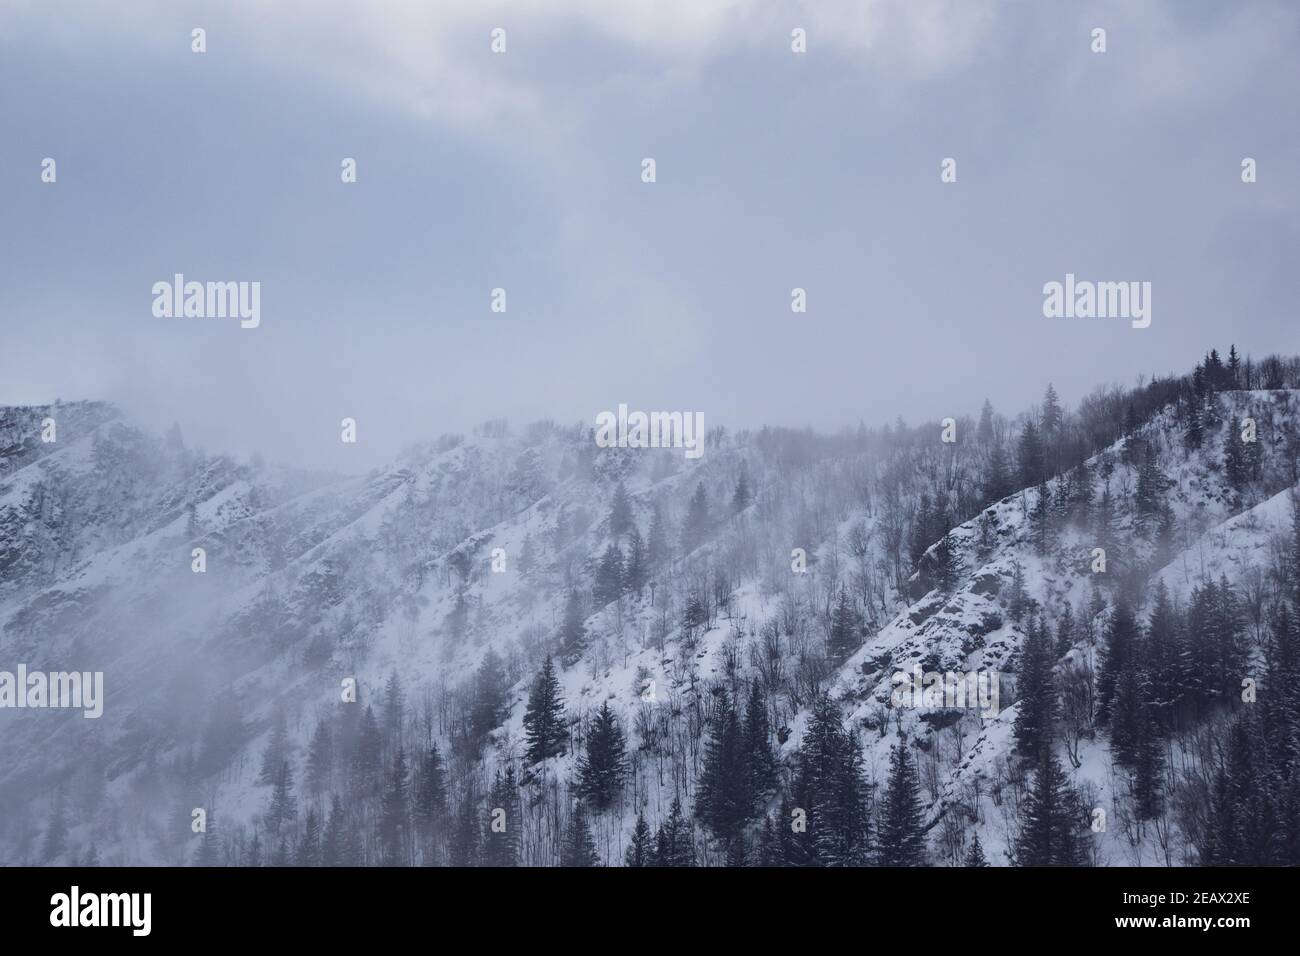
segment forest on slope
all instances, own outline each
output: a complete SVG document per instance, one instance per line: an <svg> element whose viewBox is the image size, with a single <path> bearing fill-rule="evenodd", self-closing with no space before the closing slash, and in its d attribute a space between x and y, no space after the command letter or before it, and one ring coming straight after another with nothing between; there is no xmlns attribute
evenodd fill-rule
<svg viewBox="0 0 1300 956"><path fill-rule="evenodd" d="M1067 410L1049 385L1040 405L1008 418L986 403L978 416L816 434L808 429L710 430L698 462L673 449L597 448L588 425L486 423L474 432L412 446L390 466L356 478L325 475L189 449L179 429L153 437L101 402L0 409L0 669L104 671L105 715L0 709L0 862L15 864L386 865L1178 865L1300 863L1300 428L1300 359L1243 359L1235 350L1209 353L1190 374L1098 389ZM989 674L999 686L997 708L895 705L896 674ZM58 422L58 441L40 441L46 419Z"/></svg>

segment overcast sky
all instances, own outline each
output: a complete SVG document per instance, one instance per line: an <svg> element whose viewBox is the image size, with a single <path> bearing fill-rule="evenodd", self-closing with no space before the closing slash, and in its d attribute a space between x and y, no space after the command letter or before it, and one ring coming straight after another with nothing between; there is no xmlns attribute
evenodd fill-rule
<svg viewBox="0 0 1300 956"><path fill-rule="evenodd" d="M1049 378L1071 404L1097 384L1190 367L1207 348L1300 352L1294 279L1300 251L1300 6L1287 2L1037 3L691 0L185 2L141 0L123 4L0 1L0 403L106 397L152 428L179 420L191 444L309 465L370 468L408 442L498 417L590 422L606 408L703 411L707 425L841 425L975 413L986 395L1006 413L1036 402ZM261 327L242 330L236 320L154 318L152 284L180 271L190 279L260 281ZM1152 282L1152 325L1140 330L1121 319L1044 319L1042 286L1065 277ZM359 420L359 447L338 442L341 417ZM791 313L791 288L807 289L808 313ZM357 159L358 183L340 182L342 158ZM1258 161L1258 183L1241 183L1242 158ZM807 54L790 52L792 28L807 30ZM190 52L192 28L207 29L207 53ZM508 312L489 310L492 288L507 289ZM944 157L957 159L957 183L939 182ZM506 29L507 53L491 53L492 28ZM657 160L657 183L641 182L642 158ZM57 160L57 183L41 183L43 158ZM1092 53L1092 28L1106 28L1107 52Z"/></svg>

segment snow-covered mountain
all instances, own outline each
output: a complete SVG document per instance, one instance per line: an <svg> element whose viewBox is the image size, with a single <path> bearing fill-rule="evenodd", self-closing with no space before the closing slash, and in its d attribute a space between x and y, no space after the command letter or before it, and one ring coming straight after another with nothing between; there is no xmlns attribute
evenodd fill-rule
<svg viewBox="0 0 1300 956"><path fill-rule="evenodd" d="M598 861L621 864L640 813L653 829L669 819L675 798L692 815L724 697L742 703L759 684L779 774L745 829L749 858L758 858L762 824L783 828L815 704L826 693L863 752L862 772L881 804L892 750L901 744L916 758L927 855L932 864L960 862L977 834L991 863L1011 862L1028 786L1013 741L1022 648L1037 613L1055 636L1068 602L1072 623L1053 667L1096 671L1117 600L1149 614L1157 581L1184 608L1198 584L1225 579L1235 587L1286 592L1300 392L1282 388L1212 393L1190 446L1185 402L1159 405L1050 479L989 503L984 493L994 449L1012 445L963 418L951 443L939 424L819 435L804 431L710 432L697 462L676 449L598 449L588 427L538 423L513 432L500 422L409 448L395 463L361 477L319 474L190 450L179 433L148 435L103 402L0 409L0 670L104 672L103 717L39 708L0 709L0 862L96 859L107 863L238 862L292 853L337 811L357 833L356 860L380 862L393 810L383 781L412 768L401 850L409 862L447 862L454 830L467 818L489 838L497 773L509 768L520 789L513 820L521 863L547 865L559 859L596 713L606 702L626 735L629 773L612 807L587 814ZM1188 845L1129 818L1126 775L1090 712L1067 754L1067 774L1088 807L1104 809L1111 824L1087 844L1093 863L1196 862ZM925 672L997 673L996 710L893 706L894 675L920 665ZM530 762L524 716L538 670L554 654L569 740L562 755ZM445 762L445 833L425 839L414 822L422 755L436 745ZM1224 451L1245 418L1258 429L1241 476L1228 474ZM723 863L734 853L698 819L692 841L698 863ZM373 752L374 790L357 783L358 748ZM281 764L296 789L297 819L284 815ZM1169 768L1195 760L1190 742L1171 740ZM926 540L927 515L943 500L938 540ZM193 809L209 814L209 835L193 832ZM366 737L367 707L379 736Z"/></svg>

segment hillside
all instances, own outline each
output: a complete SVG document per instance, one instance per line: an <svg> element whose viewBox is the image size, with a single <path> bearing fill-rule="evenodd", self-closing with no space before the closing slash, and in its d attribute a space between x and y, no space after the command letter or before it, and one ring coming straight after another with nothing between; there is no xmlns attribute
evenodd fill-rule
<svg viewBox="0 0 1300 956"><path fill-rule="evenodd" d="M1246 674L1265 682L1279 643L1296 639L1276 615L1295 600L1296 388L1207 387L1192 376L1159 382L1068 414L1048 404L1016 418L960 419L950 444L938 423L822 434L778 429L709 432L699 461L678 450L597 449L588 426L538 423L514 432L501 422L411 447L393 464L364 476L323 475L189 449L178 431L150 436L102 402L0 410L0 670L104 672L104 716L46 709L0 709L0 863L95 859L107 863L231 862L496 863L492 811L504 805L511 852L524 865L556 864L585 824L598 863L623 864L639 814L672 843L674 799L694 862L884 862L897 833L898 747L910 754L921 852L931 865L961 863L976 835L991 864L1015 863L1039 777L1015 736L1025 703L1027 640L1045 635L1056 710L1047 739L1085 816L1072 823L1083 863L1204 863L1205 837L1185 808L1204 801L1204 747L1219 747L1238 710L1217 684L1182 696L1163 736L1157 816L1135 807L1130 743L1112 752L1124 691L1105 678L1126 612L1144 629L1162 589L1184 620L1206 582L1225 582L1237 605ZM996 710L891 705L895 673L995 673ZM559 755L533 761L525 712L546 658L554 658L565 739ZM627 753L609 802L581 788L606 703ZM830 850L831 792L811 756L849 740L859 764ZM734 806L723 782L738 766L726 728L733 710L748 753L770 753L774 763ZM778 835L796 809L812 812L812 837ZM1232 439L1249 417L1259 432L1237 461ZM208 834L191 832L192 809L209 812ZM1104 833L1087 828L1097 807L1110 821ZM58 421L57 440L40 441L44 419ZM356 703L340 700L349 678L358 686Z"/></svg>

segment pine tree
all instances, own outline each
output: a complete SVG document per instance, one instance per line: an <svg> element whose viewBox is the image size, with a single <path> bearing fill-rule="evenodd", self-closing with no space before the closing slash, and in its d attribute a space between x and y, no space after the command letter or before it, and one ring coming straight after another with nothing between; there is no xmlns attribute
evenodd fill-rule
<svg viewBox="0 0 1300 956"><path fill-rule="evenodd" d="M982 446L987 446L994 440L994 424L993 420L994 410L990 402L986 397L982 407L976 434L977 442Z"/></svg>
<svg viewBox="0 0 1300 956"><path fill-rule="evenodd" d="M924 821L917 784L916 772L905 742L891 749L889 776L878 823L877 853L880 865L913 867L924 866L926 862L926 849Z"/></svg>
<svg viewBox="0 0 1300 956"><path fill-rule="evenodd" d="M1006 454L1001 444L995 442L990 452L983 485L984 499L987 503L994 503L1002 500L1013 491Z"/></svg>
<svg viewBox="0 0 1300 956"><path fill-rule="evenodd" d="M493 647L489 646L475 675L474 686L474 696L471 706L471 740L476 753L483 746L491 732L503 722L508 713L508 695L510 683L504 663Z"/></svg>
<svg viewBox="0 0 1300 956"><path fill-rule="evenodd" d="M409 792L408 769L404 749L398 748L383 796L379 829L382 852L385 863L390 866L405 865L410 863L409 844Z"/></svg>
<svg viewBox="0 0 1300 956"><path fill-rule="evenodd" d="M723 689L717 696L717 706L705 747L704 761L696 796L695 813L721 842L728 845L737 837L749 818L751 805L740 721L727 691Z"/></svg>
<svg viewBox="0 0 1300 956"><path fill-rule="evenodd" d="M669 533L665 525L665 519L659 505L654 506L647 541L647 559L648 569L652 574L660 569L670 556L669 545Z"/></svg>
<svg viewBox="0 0 1300 956"><path fill-rule="evenodd" d="M399 676L395 670L390 675L385 686L382 729L383 728L385 748L390 748L400 739L404 714L404 694L402 690Z"/></svg>
<svg viewBox="0 0 1300 956"><path fill-rule="evenodd" d="M1030 618L1027 634L1023 644L1017 684L1018 702L1014 730L1017 753L1029 760L1036 762L1041 753L1052 746L1058 709L1054 673L1054 663L1045 626L1038 615Z"/></svg>
<svg viewBox="0 0 1300 956"><path fill-rule="evenodd" d="M1021 830L1016 846L1016 863L1022 866L1078 866L1084 861L1079 836L1081 827L1080 810L1077 797L1071 789L1058 761L1050 750L1045 750L1039 761L1033 786L1023 801Z"/></svg>
<svg viewBox="0 0 1300 956"><path fill-rule="evenodd" d="M1126 600L1120 600L1117 604L1105 634L1105 648L1098 674L1097 689L1097 722L1103 726L1109 721L1111 709L1120 676L1125 668L1135 666L1137 629L1132 612Z"/></svg>
<svg viewBox="0 0 1300 956"><path fill-rule="evenodd" d="M675 796L668 818L660 824L656 833L655 865L662 867L695 867L694 829L690 821L686 819L679 797Z"/></svg>
<svg viewBox="0 0 1300 956"><path fill-rule="evenodd" d="M382 739L377 720L371 706L367 705L363 713L357 729L356 746L353 756L352 767L352 790L354 794L369 796L378 794L381 782L382 758Z"/></svg>
<svg viewBox="0 0 1300 956"><path fill-rule="evenodd" d="M277 777L265 817L267 828L272 834L279 834L284 825L296 820L298 815L298 806L296 797L293 792L293 774L288 762L283 762Z"/></svg>
<svg viewBox="0 0 1300 956"><path fill-rule="evenodd" d="M633 516L630 498L622 480L616 486L608 520L610 532L616 539L626 533L633 527Z"/></svg>
<svg viewBox="0 0 1300 956"><path fill-rule="evenodd" d="M1057 620L1056 642L1054 650L1055 656L1059 659L1069 653L1077 638L1072 606L1069 601L1065 601L1061 613Z"/></svg>
<svg viewBox="0 0 1300 956"><path fill-rule="evenodd" d="M317 795L328 790L332 779L334 759L334 750L333 735L328 721L322 718L318 722L309 746L307 762L306 779L310 794Z"/></svg>
<svg viewBox="0 0 1300 956"><path fill-rule="evenodd" d="M762 824L759 830L756 851L756 865L762 867L781 867L786 865L781 840L777 832L776 825L770 815L764 815Z"/></svg>
<svg viewBox="0 0 1300 956"><path fill-rule="evenodd" d="M319 820L314 807L309 810L305 823L303 835L296 849L295 860L297 866L304 867L315 867L321 865L321 829Z"/></svg>
<svg viewBox="0 0 1300 956"><path fill-rule="evenodd" d="M564 713L564 703L552 659L548 655L532 687L523 719L523 727L527 741L526 758L530 765L565 752L568 742L568 731Z"/></svg>
<svg viewBox="0 0 1300 956"><path fill-rule="evenodd" d="M518 567L521 574L525 577L529 577L538 565L537 545L530 531L526 533L522 544L518 562Z"/></svg>
<svg viewBox="0 0 1300 956"><path fill-rule="evenodd" d="M1046 475L1044 456L1039 430L1032 420L1025 422L1020 436L1017 456L1020 486L1027 488L1038 484Z"/></svg>
<svg viewBox="0 0 1300 956"><path fill-rule="evenodd" d="M417 822L427 837L444 818L447 810L447 795L446 772L443 760L436 743L432 743L428 751L423 754L416 771L414 809Z"/></svg>
<svg viewBox="0 0 1300 956"><path fill-rule="evenodd" d="M559 637L562 657L565 661L576 661L586 644L585 619L581 597L577 588L569 590Z"/></svg>
<svg viewBox="0 0 1300 956"><path fill-rule="evenodd" d="M449 862L452 867L470 867L477 866L479 862L480 842L481 837L478 814L478 800L472 792L466 794L460 805L449 843Z"/></svg>
<svg viewBox="0 0 1300 956"><path fill-rule="evenodd" d="M742 460L739 477L732 497L731 508L733 515L737 515L747 509L752 501L752 492L749 485L748 476L748 467L746 462Z"/></svg>
<svg viewBox="0 0 1300 956"><path fill-rule="evenodd" d="M289 758L289 747L287 737L285 712L277 707L274 713L271 732L266 750L264 752L259 775L259 784L274 785L281 767Z"/></svg>
<svg viewBox="0 0 1300 956"><path fill-rule="evenodd" d="M649 571L647 550L639 529L634 525L629 537L627 556L625 561L622 585L623 590L635 597L639 597L647 582Z"/></svg>
<svg viewBox="0 0 1300 956"><path fill-rule="evenodd" d="M204 829L195 858L195 865L202 867L215 867L220 865L219 850L219 843L216 825L216 817L215 810L209 812L206 818Z"/></svg>
<svg viewBox="0 0 1300 956"><path fill-rule="evenodd" d="M586 751L579 762L577 792L600 812L608 809L621 793L628 769L624 734L617 719L609 707L608 701L604 701L596 716L588 738Z"/></svg>
<svg viewBox="0 0 1300 956"><path fill-rule="evenodd" d="M560 866L574 868L595 867L599 865L599 859L586 817L581 804L575 804L571 812L567 826L564 831L561 849Z"/></svg>
<svg viewBox="0 0 1300 956"><path fill-rule="evenodd" d="M689 504L686 517L681 528L681 548L684 554L689 554L702 544L707 538L710 528L711 521L709 513L707 497L703 483L699 482Z"/></svg>
<svg viewBox="0 0 1300 956"><path fill-rule="evenodd" d="M976 833L965 857L963 865L966 867L981 868L989 866L977 833Z"/></svg>
<svg viewBox="0 0 1300 956"><path fill-rule="evenodd" d="M811 721L799 748L794 792L796 801L807 813L807 837L797 854L823 866L856 866L865 864L868 856L868 789L862 774L862 756L855 735L842 726L837 705L825 693L814 702Z"/></svg>
<svg viewBox="0 0 1300 956"><path fill-rule="evenodd" d="M842 662L854 653L861 644L861 625L856 611L848 595L845 587L841 586L837 603L832 614L830 631L827 649L833 661Z"/></svg>
<svg viewBox="0 0 1300 956"><path fill-rule="evenodd" d="M593 591L596 607L601 607L618 600L622 593L625 571L622 553L617 544L609 544L598 566Z"/></svg>
<svg viewBox="0 0 1300 956"><path fill-rule="evenodd" d="M1008 614L1013 622L1019 624L1032 603L1025 586L1024 571L1019 561L1012 561L1012 579L1007 589L1005 600Z"/></svg>
<svg viewBox="0 0 1300 956"><path fill-rule="evenodd" d="M489 798L490 810L490 822L484 835L483 856L483 865L489 867L518 867L520 848L520 828L522 821L517 785L513 767L507 766L505 773L497 771Z"/></svg>
<svg viewBox="0 0 1300 956"><path fill-rule="evenodd" d="M1149 538L1157 525L1164 501L1165 478L1159 467L1157 453L1149 443L1144 443L1144 450L1139 467L1135 494L1136 512L1135 523Z"/></svg>
<svg viewBox="0 0 1300 956"><path fill-rule="evenodd" d="M1052 541L1053 527L1051 501L1048 486L1044 480L1038 484L1035 495L1035 504L1031 514L1031 531L1036 550L1040 554L1045 554L1048 550Z"/></svg>
<svg viewBox="0 0 1300 956"><path fill-rule="evenodd" d="M771 727L765 700L758 680L753 680L746 707L742 738L742 749L745 763L748 788L748 806L751 812L757 810L777 788L779 783L779 764L771 743Z"/></svg>
<svg viewBox="0 0 1300 956"><path fill-rule="evenodd" d="M944 533L939 539L934 548L934 564L933 571L936 585L942 593L950 593L956 588L962 569L961 561L955 543L950 535Z"/></svg>
<svg viewBox="0 0 1300 956"><path fill-rule="evenodd" d="M1248 472L1241 435L1242 427L1239 419L1233 414L1224 438L1223 455L1225 477L1230 487L1239 491L1246 484Z"/></svg>
<svg viewBox="0 0 1300 956"><path fill-rule="evenodd" d="M647 867L654 866L654 848L653 837L643 813L639 813L630 842L625 853L624 861L627 867Z"/></svg>

